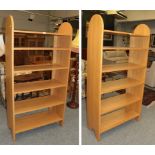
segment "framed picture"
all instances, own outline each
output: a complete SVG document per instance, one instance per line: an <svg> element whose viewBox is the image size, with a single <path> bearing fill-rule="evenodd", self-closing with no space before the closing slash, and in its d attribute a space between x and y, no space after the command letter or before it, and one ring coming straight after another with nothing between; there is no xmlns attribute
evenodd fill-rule
<svg viewBox="0 0 155 155"><path fill-rule="evenodd" d="M155 47L155 34L151 34L150 42L150 46L153 47Z"/></svg>
<svg viewBox="0 0 155 155"><path fill-rule="evenodd" d="M112 34L104 34L104 40L107 41L112 41L113 37L112 39Z"/></svg>

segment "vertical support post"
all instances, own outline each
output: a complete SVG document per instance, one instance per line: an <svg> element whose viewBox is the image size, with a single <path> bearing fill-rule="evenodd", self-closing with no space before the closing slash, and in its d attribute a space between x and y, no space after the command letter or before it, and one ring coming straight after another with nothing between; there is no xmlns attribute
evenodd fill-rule
<svg viewBox="0 0 155 155"><path fill-rule="evenodd" d="M133 51L131 50L129 54L129 63L133 63L135 64L142 65L144 68L137 70L129 70L128 73L128 78L131 78L142 82L143 84L134 88L131 88L127 89L127 92L141 99L136 105L132 105L127 108L127 110L134 110L135 108L135 112L137 112L139 116L138 117L137 119L139 119L141 112L141 107L144 90L145 77L146 73L147 64L148 54L149 47L150 35L150 30L148 26L144 24L140 24L134 29L133 34L134 35L144 35L144 38L143 36L138 37L132 36L130 40L130 47L141 48L145 50L139 51Z"/></svg>
<svg viewBox="0 0 155 155"><path fill-rule="evenodd" d="M89 128L94 130L96 135L96 137L99 141L100 137L101 119L100 110L101 112L101 95L102 75L102 63L103 37L103 32L104 28L103 21L102 17L99 15L94 15L91 19L89 23L88 33L87 48L87 123Z"/></svg>
<svg viewBox="0 0 155 155"><path fill-rule="evenodd" d="M69 74L70 62L71 50L72 32L72 27L70 23L65 22L59 27L58 32L60 34L64 34L64 36L56 36L56 38L54 40L54 47L67 48L68 48L68 51L53 51L53 63L65 65L68 69L66 70L59 70L53 71L52 76L52 78L57 80L67 85L66 86L64 89L54 89L53 91L53 95L62 98L64 100L64 104L66 104L67 96L67 90ZM65 105L62 105L64 106L55 107L55 109L60 116L61 116L63 121L60 122L61 126L63 124L64 120Z"/></svg>
<svg viewBox="0 0 155 155"><path fill-rule="evenodd" d="M6 52L5 50L6 62L6 95L7 109L7 113L8 127L11 129L13 138L15 141L15 121L14 104L14 23L13 18L12 16L8 16L6 20L5 39L5 46Z"/></svg>

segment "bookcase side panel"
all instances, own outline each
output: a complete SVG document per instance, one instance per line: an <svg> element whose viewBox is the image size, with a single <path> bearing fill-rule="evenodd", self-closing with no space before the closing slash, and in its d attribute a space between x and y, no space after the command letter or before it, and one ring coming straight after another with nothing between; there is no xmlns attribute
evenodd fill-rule
<svg viewBox="0 0 155 155"><path fill-rule="evenodd" d="M102 58L103 38L103 31L104 27L102 17L99 15L94 15L91 19L89 23L88 34L87 54L87 121L88 127L95 130L96 134L99 134L100 132L100 127L101 119L100 115L101 99L101 92L102 72Z"/></svg>
<svg viewBox="0 0 155 155"><path fill-rule="evenodd" d="M131 37L130 42L130 46L132 47L143 48L143 50L141 51L130 51L129 56L129 62L132 63L138 64L143 66L144 68L136 70L132 70L128 71L128 77L142 82L143 83L142 85L135 88L131 88L127 89L127 92L140 98L141 100L138 104L137 109L135 109L140 115L141 111L141 107L144 90L145 77L146 73L147 61L148 56L148 52L150 36L150 30L147 25L143 24L139 24L135 29L133 33L136 35L144 35L149 37Z"/></svg>
<svg viewBox="0 0 155 155"><path fill-rule="evenodd" d="M68 51L53 51L53 63L65 65L68 69L64 70L57 70L52 72L52 78L57 80L61 82L66 84L66 87L64 88L61 89L63 90L57 89L53 90L52 93L55 96L60 96L59 92L60 94L61 92L61 96L63 100L64 98L64 104L66 104L67 96L67 90L69 74L70 62L71 50L72 32L72 27L69 23L65 22L59 28L58 33L64 34L67 36L55 37L54 40L54 47L63 47L68 48ZM64 119L65 105L60 107L55 107L55 110L63 117L63 121Z"/></svg>
<svg viewBox="0 0 155 155"><path fill-rule="evenodd" d="M15 124L14 107L14 23L13 18L12 16L8 16L6 20L5 40L5 46L6 66L6 96L7 108L7 112L8 126L12 131L13 136L15 137Z"/></svg>

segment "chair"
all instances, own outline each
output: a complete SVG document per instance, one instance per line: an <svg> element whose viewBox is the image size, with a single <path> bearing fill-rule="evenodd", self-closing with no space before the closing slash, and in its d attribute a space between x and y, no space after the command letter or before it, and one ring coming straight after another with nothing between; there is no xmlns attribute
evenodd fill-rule
<svg viewBox="0 0 155 155"><path fill-rule="evenodd" d="M0 34L0 57L4 55L5 53L5 47L4 43L3 36L4 35Z"/></svg>
<svg viewBox="0 0 155 155"><path fill-rule="evenodd" d="M151 67L147 69L146 73L146 77L145 84L151 87L155 87L155 61L153 61Z"/></svg>

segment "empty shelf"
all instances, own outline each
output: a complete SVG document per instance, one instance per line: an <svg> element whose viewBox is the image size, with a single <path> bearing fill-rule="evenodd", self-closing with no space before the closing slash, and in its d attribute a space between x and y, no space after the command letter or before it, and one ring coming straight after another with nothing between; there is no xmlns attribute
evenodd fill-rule
<svg viewBox="0 0 155 155"><path fill-rule="evenodd" d="M65 69L69 69L65 66L56 64L38 64L36 65L27 65L15 66L14 71L16 73L18 73L28 71L47 71L54 70Z"/></svg>
<svg viewBox="0 0 155 155"><path fill-rule="evenodd" d="M129 35L130 37L131 33L118 31L106 30L104 30L104 33L107 33L119 35Z"/></svg>
<svg viewBox="0 0 155 155"><path fill-rule="evenodd" d="M101 133L111 129L126 122L139 116L139 114L134 111L128 111L127 113L126 109L122 109L117 111L116 111L106 115L100 116L102 117L101 120Z"/></svg>
<svg viewBox="0 0 155 155"><path fill-rule="evenodd" d="M130 78L126 78L124 79L117 80L105 82L102 83L102 88L101 92L102 94L107 93L114 91L128 88L140 85L141 84L142 84L144 83Z"/></svg>
<svg viewBox="0 0 155 155"><path fill-rule="evenodd" d="M124 95L113 96L115 97L110 97L106 99L103 99L101 103L101 115L111 112L115 110L117 110L121 108L125 107L136 102L137 102L141 100L136 97L130 94L122 94Z"/></svg>
<svg viewBox="0 0 155 155"><path fill-rule="evenodd" d="M15 132L18 133L36 128L46 125L53 123L55 123L61 121L62 119L57 113L53 112L53 113L49 111L44 111L46 112L41 112L34 114L27 115L22 117L16 118L15 119Z"/></svg>
<svg viewBox="0 0 155 155"><path fill-rule="evenodd" d="M140 65L129 63L123 63L121 64L115 64L107 65L103 65L102 71L103 73L110 72L118 71L131 70L143 68L145 67Z"/></svg>
<svg viewBox="0 0 155 155"><path fill-rule="evenodd" d="M71 36L69 35L57 33L46 32L34 31L18 30L14 30L15 33L20 33L33 34L40 34L49 35L62 36Z"/></svg>
<svg viewBox="0 0 155 155"><path fill-rule="evenodd" d="M104 33L108 33L116 35L124 35L136 37L149 37L145 35L142 35L138 34L140 35L126 32L116 31L108 30L104 30Z"/></svg>
<svg viewBox="0 0 155 155"><path fill-rule="evenodd" d="M43 96L45 97L40 97L29 99L18 101L15 102L15 114L20 114L33 111L36 110L38 110L46 108L55 106L59 105L64 104L64 101L61 99L55 96Z"/></svg>
<svg viewBox="0 0 155 155"><path fill-rule="evenodd" d="M14 50L17 51L25 51L29 50L27 51L34 50L32 51L37 50L42 50L40 51L50 50L53 51L51 50L64 51L68 51L72 49L68 48L58 48L54 47L56 48L52 47L54 48L50 47L15 47Z"/></svg>
<svg viewBox="0 0 155 155"><path fill-rule="evenodd" d="M123 51L127 50L140 51L148 50L149 49L141 48L127 47L117 47L109 46L105 46L104 45L103 50L115 50L115 51L119 50L123 50Z"/></svg>
<svg viewBox="0 0 155 155"><path fill-rule="evenodd" d="M57 88L61 87L65 87L67 85L65 84L60 82L54 79L52 80L46 80L31 82L17 83L13 86L15 86L14 92L15 94L20 93L24 93L29 92L42 90L47 89Z"/></svg>

